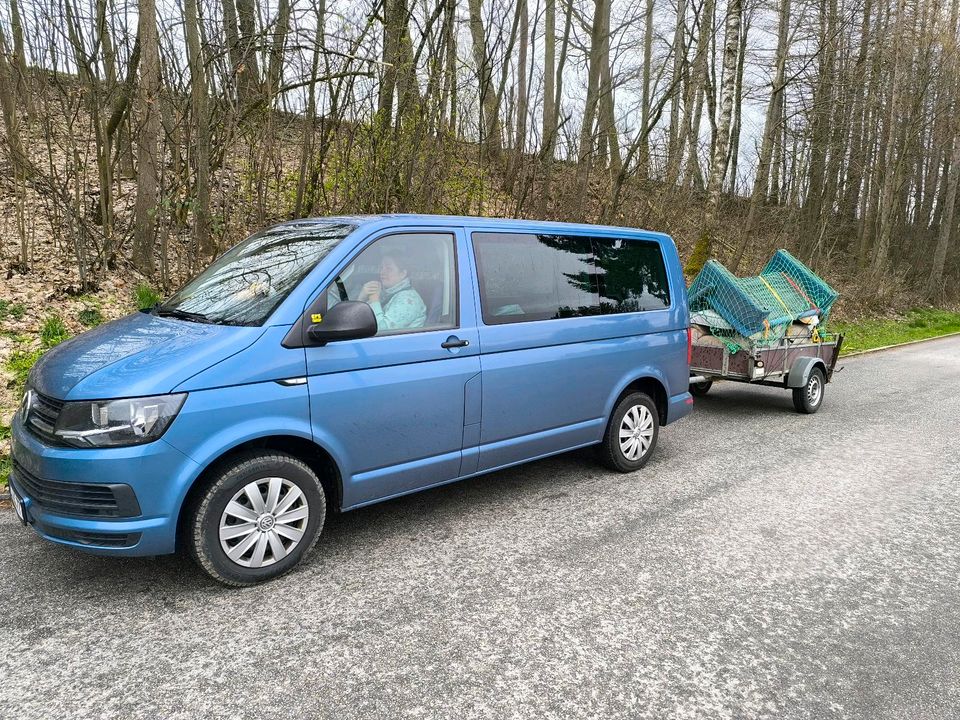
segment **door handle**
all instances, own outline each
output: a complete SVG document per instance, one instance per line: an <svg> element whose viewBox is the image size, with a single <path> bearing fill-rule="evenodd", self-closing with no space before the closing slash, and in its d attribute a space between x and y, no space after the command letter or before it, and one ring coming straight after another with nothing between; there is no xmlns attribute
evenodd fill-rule
<svg viewBox="0 0 960 720"><path fill-rule="evenodd" d="M441 343L441 347L445 349L460 348L469 346L469 340L456 338L457 337L451 337L451 338Z"/></svg>

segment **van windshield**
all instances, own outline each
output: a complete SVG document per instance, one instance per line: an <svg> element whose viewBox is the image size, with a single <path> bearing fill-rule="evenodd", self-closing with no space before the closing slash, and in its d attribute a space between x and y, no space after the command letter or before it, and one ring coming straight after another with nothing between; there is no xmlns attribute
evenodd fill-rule
<svg viewBox="0 0 960 720"><path fill-rule="evenodd" d="M268 229L253 235L232 247L203 272L184 286L166 302L155 307L152 312L159 315L176 317L190 321L232 325L261 326L274 310L313 268L354 229L356 225L340 222L319 223L315 222L287 224Z"/></svg>

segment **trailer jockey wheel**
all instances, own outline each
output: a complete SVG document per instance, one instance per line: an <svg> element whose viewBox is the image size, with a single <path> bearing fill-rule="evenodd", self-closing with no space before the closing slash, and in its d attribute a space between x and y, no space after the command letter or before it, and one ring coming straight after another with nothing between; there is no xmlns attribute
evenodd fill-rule
<svg viewBox="0 0 960 720"><path fill-rule="evenodd" d="M810 372L805 385L801 387L793 389L793 401L796 410L801 413L812 414L816 412L822 404L826 382L824 372L818 367L814 367Z"/></svg>
<svg viewBox="0 0 960 720"><path fill-rule="evenodd" d="M702 397L706 395L712 386L713 382L712 380L707 380L697 383L690 383L689 390L692 395L696 397Z"/></svg>

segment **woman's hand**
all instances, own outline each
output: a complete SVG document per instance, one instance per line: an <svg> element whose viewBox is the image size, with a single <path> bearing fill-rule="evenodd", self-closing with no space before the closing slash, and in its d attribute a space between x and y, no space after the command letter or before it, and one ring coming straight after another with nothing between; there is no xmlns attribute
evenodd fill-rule
<svg viewBox="0 0 960 720"><path fill-rule="evenodd" d="M381 283L377 281L369 281L362 286L359 299L370 303L379 302L381 293Z"/></svg>

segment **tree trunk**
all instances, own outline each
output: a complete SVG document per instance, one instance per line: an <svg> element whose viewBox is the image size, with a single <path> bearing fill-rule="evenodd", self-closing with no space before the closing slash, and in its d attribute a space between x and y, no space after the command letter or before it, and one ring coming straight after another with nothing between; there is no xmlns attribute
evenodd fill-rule
<svg viewBox="0 0 960 720"><path fill-rule="evenodd" d="M12 161L16 214L15 218L20 245L20 271L26 271L28 267L29 253L24 203L27 165L27 160L20 134L20 121L17 113L16 78L18 71L7 62L8 48L2 25L0 25L0 107L2 111L7 143Z"/></svg>
<svg viewBox="0 0 960 720"><path fill-rule="evenodd" d="M821 0L820 9L821 25L818 79L812 102L810 140L809 188L803 209L801 225L804 238L816 238L823 201L828 146L831 135L831 120L834 107L834 93L836 45L837 0ZM805 240L803 244L807 246L809 241Z"/></svg>
<svg viewBox="0 0 960 720"><path fill-rule="evenodd" d="M161 78L155 0L140 0L138 8L138 31L141 49L140 68L141 81L138 87L137 104L142 125L136 134L137 154L137 192L134 213L133 264L144 274L153 275L154 268L155 229L157 225L158 195L157 180L157 146L160 130L159 96L161 87Z"/></svg>
<svg viewBox="0 0 960 720"><path fill-rule="evenodd" d="M99 88L99 82L93 71L93 59L87 55L80 28L71 0L64 0L64 8L69 40L73 48L75 61L81 81L85 86L84 100L93 130L98 172L99 188L97 208L103 235L103 242L101 248L101 259L104 267L112 266L115 260L115 251L113 233L113 214L112 191L113 187L111 137L103 117L103 98Z"/></svg>
<svg viewBox="0 0 960 720"><path fill-rule="evenodd" d="M687 50L685 44L686 31L685 27L686 11L686 0L678 0L673 45L673 74L672 85L674 89L674 94L671 101L667 163L665 174L665 181L668 186L675 185L679 172L680 165L682 161L683 147L680 130L680 112L681 94L677 89L689 86L689 80L685 81L687 60L686 56ZM684 92L683 97L685 101L687 93Z"/></svg>
<svg viewBox="0 0 960 720"><path fill-rule="evenodd" d="M933 256L933 262L926 289L927 296L931 299L935 299L940 289L947 253L950 243L954 226L954 215L960 181L960 138L955 137L953 143L948 182L942 194L941 204L943 208L939 228L938 239Z"/></svg>
<svg viewBox="0 0 960 720"><path fill-rule="evenodd" d="M545 13L544 78L542 122L541 157L543 180L539 201L539 214L544 217L548 211L554 148L554 138L557 122L557 111L554 103L556 64L556 0L546 0Z"/></svg>
<svg viewBox="0 0 960 720"><path fill-rule="evenodd" d="M185 0L185 30L187 51L191 82L191 118L194 129L194 144L192 156L195 173L193 237L198 258L213 256L217 248L211 235L210 209L210 124L205 64L200 39L197 0Z"/></svg>
<svg viewBox="0 0 960 720"><path fill-rule="evenodd" d="M326 0L318 0L316 8L314 44L311 65L311 72L305 117L304 139L302 144L298 183L293 213L294 217L307 217L312 211L314 202L313 193L306 190L314 184L307 182L314 174L314 156L313 152L316 118L316 88L320 57L324 50L325 40L325 8Z"/></svg>
<svg viewBox="0 0 960 720"><path fill-rule="evenodd" d="M604 41L604 58L601 64L601 98L600 102L602 131L601 144L606 144L611 179L617 177L621 171L622 163L619 135L616 123L614 87L611 75L609 37Z"/></svg>
<svg viewBox="0 0 960 720"><path fill-rule="evenodd" d="M654 17L654 0L646 0L643 65L642 75L641 124L642 128L648 127L650 117L652 64ZM640 177L646 180L650 175L650 154L649 135L645 132L639 150L637 172Z"/></svg>
<svg viewBox="0 0 960 720"><path fill-rule="evenodd" d="M588 183L595 140L595 129L597 110L600 93L601 69L604 58L604 45L609 37L610 0L595 0L595 10L591 32L591 41L588 70L588 85L584 112L580 131L576 173L576 193L575 206L579 215L588 191Z"/></svg>
<svg viewBox="0 0 960 720"><path fill-rule="evenodd" d="M737 55L740 42L740 32L742 16L742 0L729 0L726 15L723 60L723 85L721 91L720 116L717 131L717 140L714 150L707 187L707 202L703 223L703 230L685 269L687 273L693 275L699 272L711 255L727 154L735 89Z"/></svg>
<svg viewBox="0 0 960 720"><path fill-rule="evenodd" d="M241 78L241 74L244 70L243 65L243 52L240 41L236 9L233 0L221 0L224 31L230 67L229 76L238 96L240 95L239 86Z"/></svg>
<svg viewBox="0 0 960 720"><path fill-rule="evenodd" d="M728 170L727 174L730 179L728 188L731 195L737 195L737 178L742 120L742 105L744 94L743 84L747 47L747 43L750 27L749 15L743 23L737 61L735 99L733 111L733 126L731 132L731 137L726 160Z"/></svg>
<svg viewBox="0 0 960 720"><path fill-rule="evenodd" d="M477 69L481 109L481 125L483 132L482 143L486 160L494 164L499 162L502 150L501 125L499 115L498 99L492 80L492 63L487 49L485 29L483 23L481 0L468 0L470 29L471 33L473 58Z"/></svg>
<svg viewBox="0 0 960 720"><path fill-rule="evenodd" d="M261 92L261 83L257 51L258 34L256 28L256 0L236 0L237 17L239 25L240 35L239 40L240 50L239 93L241 106L246 107L259 100ZM194 1L195 8L199 13L199 8ZM198 45L200 43L198 30Z"/></svg>
<svg viewBox="0 0 960 720"><path fill-rule="evenodd" d="M563 85L563 76L572 28L573 14L573 9L568 1L565 8L565 16L564 31L560 48L560 55L550 79L553 92L550 93L550 113L545 112L544 121L544 131L542 157L544 165L544 178L540 201L541 215L547 215L552 187L552 172L555 156L556 141L559 130L559 116ZM548 33L554 27L553 23L548 22ZM548 0L549 6L555 6L555 0ZM545 96L547 92L545 79Z"/></svg>
<svg viewBox="0 0 960 720"><path fill-rule="evenodd" d="M32 115L33 109L32 99L28 85L26 54L24 40L22 19L19 6L19 0L10 0L10 13L11 33L13 40L13 55L12 62L13 78L18 97L26 110L28 115Z"/></svg>
<svg viewBox="0 0 960 720"><path fill-rule="evenodd" d="M863 17L861 26L860 45L852 74L851 91L854 101L852 113L852 126L850 144L851 149L848 165L847 182L841 209L841 217L853 219L857 210L857 201L860 196L865 168L865 116L870 100L869 94L872 83L867 83L867 65L871 27L872 0L864 0ZM867 92L861 91L866 86Z"/></svg>
<svg viewBox="0 0 960 720"><path fill-rule="evenodd" d="M282 75L284 63L284 56L286 40L289 28L290 16L290 0L279 0L278 11L273 31L273 37L270 49L270 54L267 78L266 96L268 104L272 103L276 94L281 86Z"/></svg>
<svg viewBox="0 0 960 720"><path fill-rule="evenodd" d="M749 207L741 241L732 263L731 271L736 274L752 235L758 206L767 198L770 166L777 134L782 132L780 125L780 109L785 85L784 80L785 70L789 49L789 33L791 6L791 0L781 0L778 30L778 41L775 57L775 66L770 97L767 105L759 158L751 195Z"/></svg>
<svg viewBox="0 0 960 720"><path fill-rule="evenodd" d="M457 135L457 69L458 65L457 56L456 9L457 4L456 0L445 0L445 20L444 29L446 56L445 63L446 67L444 75L443 106L449 106L446 126L451 135Z"/></svg>
<svg viewBox="0 0 960 720"><path fill-rule="evenodd" d="M692 66L692 75L686 89L683 112L676 144L676 155L671 159L666 180L667 186L674 186L677 182L685 148L693 136L694 116L698 108L703 109L699 101L707 75L707 62L715 0L704 0L700 14L700 30L695 54ZM690 166L695 160L698 138L693 138L691 152L695 156L688 158L688 168L684 178L688 178L693 174ZM695 122L699 126L699 117Z"/></svg>
<svg viewBox="0 0 960 720"><path fill-rule="evenodd" d="M878 234L871 264L871 276L874 281L879 281L881 275L887 266L890 243L893 235L893 227L896 217L895 201L902 184L903 153L898 151L898 141L900 137L897 120L906 90L905 86L905 34L907 30L905 19L906 11L906 0L897 0L897 17L895 26L894 53L893 63L894 69L887 121L888 135L883 160L884 174L878 210Z"/></svg>
<svg viewBox="0 0 960 720"><path fill-rule="evenodd" d="M529 42L529 22L527 0L521 0L518 4L519 26L519 41L517 71L517 92L515 137L512 158L505 183L508 192L512 193L516 176L522 164L526 145L528 104L527 67L527 53Z"/></svg>

